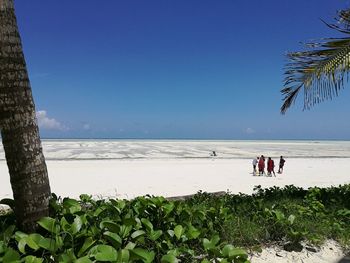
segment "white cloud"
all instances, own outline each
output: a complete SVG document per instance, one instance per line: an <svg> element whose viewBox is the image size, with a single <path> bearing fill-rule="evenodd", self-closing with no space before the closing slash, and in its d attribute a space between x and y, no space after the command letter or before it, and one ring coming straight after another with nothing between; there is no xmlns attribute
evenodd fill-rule
<svg viewBox="0 0 350 263"><path fill-rule="evenodd" d="M252 134L255 133L255 130L251 128L248 128L244 131L248 134Z"/></svg>
<svg viewBox="0 0 350 263"><path fill-rule="evenodd" d="M52 130L54 130L65 131L69 129L54 118L50 118L47 116L47 112L45 110L41 110L36 112L36 115L38 122L39 127L43 129Z"/></svg>

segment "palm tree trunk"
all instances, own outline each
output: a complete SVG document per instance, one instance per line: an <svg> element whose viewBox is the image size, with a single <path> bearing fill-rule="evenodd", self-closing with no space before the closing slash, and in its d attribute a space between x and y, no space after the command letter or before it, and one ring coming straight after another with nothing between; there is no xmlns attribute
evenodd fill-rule
<svg viewBox="0 0 350 263"><path fill-rule="evenodd" d="M46 165L42 150L35 113L35 108L20 38L15 14L13 0L0 0L0 125L2 140L9 172L15 205L15 213L17 222L20 228L27 232L31 232L35 230L36 226L36 221L43 216L48 215L48 208L50 195L51 195Z"/></svg>

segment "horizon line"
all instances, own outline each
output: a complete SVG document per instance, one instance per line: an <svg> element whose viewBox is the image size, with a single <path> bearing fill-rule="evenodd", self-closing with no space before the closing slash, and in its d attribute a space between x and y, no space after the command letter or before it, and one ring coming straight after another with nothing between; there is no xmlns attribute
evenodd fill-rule
<svg viewBox="0 0 350 263"><path fill-rule="evenodd" d="M179 140L177 141L183 140L187 140L210 141L350 141L350 139L342 139L320 138L305 138L301 139L291 138L279 138L275 139L259 138L252 139L218 138L171 138L173 137L165 138L134 138L132 137L128 138L106 137L41 137L42 140Z"/></svg>

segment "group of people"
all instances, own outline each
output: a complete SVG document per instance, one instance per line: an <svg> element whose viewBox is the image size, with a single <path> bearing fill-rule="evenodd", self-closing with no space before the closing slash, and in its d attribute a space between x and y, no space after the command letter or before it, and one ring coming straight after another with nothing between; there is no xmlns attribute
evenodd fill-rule
<svg viewBox="0 0 350 263"><path fill-rule="evenodd" d="M264 155L261 155L261 157L254 158L252 163L253 165L253 175L257 175L259 176L266 175L265 170L265 159ZM276 175L274 169L275 166L274 161L271 157L268 157L267 164L267 176L272 176L272 172L275 177L276 177ZM280 156L279 164L279 168L278 173L282 173L285 161L283 157L284 156ZM258 165L258 170L256 169L257 167Z"/></svg>

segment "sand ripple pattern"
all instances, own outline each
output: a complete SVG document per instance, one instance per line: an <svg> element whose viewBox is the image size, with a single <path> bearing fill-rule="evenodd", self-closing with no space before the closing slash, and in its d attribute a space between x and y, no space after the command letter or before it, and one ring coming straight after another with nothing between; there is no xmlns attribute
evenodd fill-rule
<svg viewBox="0 0 350 263"><path fill-rule="evenodd" d="M216 159L249 159L262 154L266 156L277 158L281 155L291 158L350 158L350 141L238 141L232 140L222 141L214 141L202 140L198 141L190 140L43 140L43 147L45 156L47 160L74 160L135 159L163 159L214 158L210 155L212 151L216 151L217 155ZM0 160L5 161L5 156L2 146L0 146Z"/></svg>

